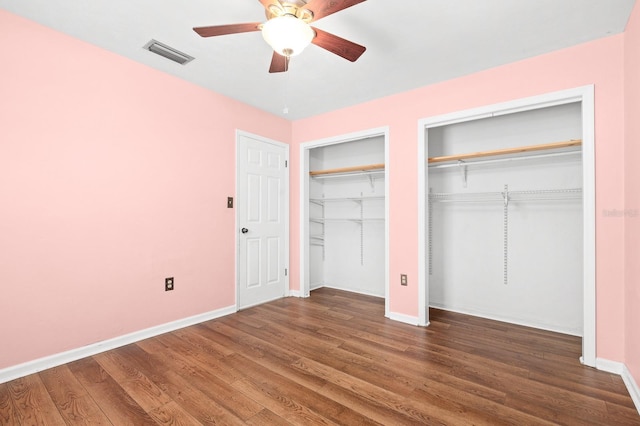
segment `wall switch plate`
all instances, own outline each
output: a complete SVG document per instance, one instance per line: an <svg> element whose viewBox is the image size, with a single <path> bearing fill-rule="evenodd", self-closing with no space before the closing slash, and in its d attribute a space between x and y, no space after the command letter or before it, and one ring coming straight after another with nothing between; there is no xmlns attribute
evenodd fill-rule
<svg viewBox="0 0 640 426"><path fill-rule="evenodd" d="M227 200L227 208L233 208L233 197L228 197Z"/></svg>
<svg viewBox="0 0 640 426"><path fill-rule="evenodd" d="M407 276L406 274L401 274L401 284L402 286L406 286L408 285L408 281Z"/></svg>
<svg viewBox="0 0 640 426"><path fill-rule="evenodd" d="M165 291L170 291L174 290L174 278L172 277L168 277L170 278L165 278Z"/></svg>

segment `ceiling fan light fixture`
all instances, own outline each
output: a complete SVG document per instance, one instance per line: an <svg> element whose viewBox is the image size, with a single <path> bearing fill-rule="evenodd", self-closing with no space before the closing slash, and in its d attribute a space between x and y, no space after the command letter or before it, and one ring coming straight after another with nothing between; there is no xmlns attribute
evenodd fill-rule
<svg viewBox="0 0 640 426"><path fill-rule="evenodd" d="M303 51L311 42L315 36L315 31L305 22L290 14L286 14L271 19L262 26L262 35L266 42L272 47L275 52L287 57L297 55Z"/></svg>

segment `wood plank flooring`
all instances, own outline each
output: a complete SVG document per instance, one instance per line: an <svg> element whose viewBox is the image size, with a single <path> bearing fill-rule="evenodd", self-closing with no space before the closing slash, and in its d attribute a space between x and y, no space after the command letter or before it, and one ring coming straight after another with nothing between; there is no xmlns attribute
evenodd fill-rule
<svg viewBox="0 0 640 426"><path fill-rule="evenodd" d="M431 424L468 425L640 425L640 417L620 377L579 365L581 346L579 338L432 309L430 328L415 327L384 319L384 303L381 299L328 289L318 289L307 299L288 298L249 309L229 316L152 338L0 385L0 425L187 425L212 424L235 425L299 424L390 425Z"/></svg>

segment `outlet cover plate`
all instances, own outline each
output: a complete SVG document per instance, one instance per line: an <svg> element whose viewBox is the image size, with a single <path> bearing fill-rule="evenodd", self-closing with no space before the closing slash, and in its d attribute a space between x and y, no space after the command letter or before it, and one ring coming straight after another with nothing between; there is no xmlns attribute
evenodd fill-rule
<svg viewBox="0 0 640 426"><path fill-rule="evenodd" d="M170 291L174 290L174 278L172 277L167 277L169 278L165 278L165 291Z"/></svg>

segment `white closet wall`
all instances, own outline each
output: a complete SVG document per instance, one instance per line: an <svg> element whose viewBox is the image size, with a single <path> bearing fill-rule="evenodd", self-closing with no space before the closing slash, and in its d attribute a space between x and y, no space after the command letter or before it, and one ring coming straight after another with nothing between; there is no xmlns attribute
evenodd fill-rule
<svg viewBox="0 0 640 426"><path fill-rule="evenodd" d="M429 203L430 255L429 297L432 306L578 335L582 334L582 230L582 203L581 199L582 173L581 154L472 165L471 159L466 170L462 166L446 168L429 167L428 183L432 194ZM428 152L431 157L541 144L581 138L580 103L553 107L456 124L428 130ZM505 184L510 195L506 211L504 200L499 193L505 193ZM481 196L475 201L468 201L474 194L498 194ZM433 194L450 194L439 198Z"/></svg>
<svg viewBox="0 0 640 426"><path fill-rule="evenodd" d="M310 201L309 205L310 227L310 289L324 286L383 297L385 293L385 205L384 170L375 172L340 175L325 175L310 178ZM310 171L384 163L384 137L375 137L310 149Z"/></svg>
<svg viewBox="0 0 640 426"><path fill-rule="evenodd" d="M310 291L324 286L324 269L325 247L324 223L316 220L310 220L309 225L309 255ZM319 170L323 169L324 150L320 149L311 149L309 153L309 170ZM309 184L309 191L310 199L314 199L323 198L323 181L316 179L310 179ZM324 217L324 204L316 202L309 202L309 214L310 218L320 218Z"/></svg>

